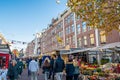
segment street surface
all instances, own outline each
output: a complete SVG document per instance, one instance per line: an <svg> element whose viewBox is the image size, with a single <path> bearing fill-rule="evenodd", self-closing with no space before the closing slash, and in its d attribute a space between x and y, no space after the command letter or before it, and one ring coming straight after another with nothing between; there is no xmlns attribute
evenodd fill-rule
<svg viewBox="0 0 120 80"><path fill-rule="evenodd" d="M30 75L28 78L27 69L24 69L21 77L20 80L30 80ZM44 80L44 75L42 74L42 70L40 70L40 73L38 77L38 80Z"/></svg>
<svg viewBox="0 0 120 80"><path fill-rule="evenodd" d="M30 80L30 75L28 78L27 69L24 69L21 77L19 80ZM38 80L44 80L44 74L42 74L42 70L40 68L40 73L38 77ZM65 79L66 78L62 79L65 80ZM53 79L48 79L51 80ZM65 76L64 75L64 77L65 77ZM56 79L55 78L55 80L56 80Z"/></svg>

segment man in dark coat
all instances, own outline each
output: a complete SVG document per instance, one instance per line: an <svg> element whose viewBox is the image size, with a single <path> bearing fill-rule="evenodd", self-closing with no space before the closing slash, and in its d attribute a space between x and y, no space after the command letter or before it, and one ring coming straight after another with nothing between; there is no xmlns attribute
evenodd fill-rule
<svg viewBox="0 0 120 80"><path fill-rule="evenodd" d="M57 80L62 80L63 73L64 67L65 69L65 64L63 59L62 59L60 55L60 51L56 51L58 57L57 58L55 61L54 68L54 72L55 70Z"/></svg>
<svg viewBox="0 0 120 80"><path fill-rule="evenodd" d="M27 64L28 72L28 76L30 76L30 71L28 67L29 67L29 64L31 60L32 62L32 58L30 57L29 57L26 62Z"/></svg>

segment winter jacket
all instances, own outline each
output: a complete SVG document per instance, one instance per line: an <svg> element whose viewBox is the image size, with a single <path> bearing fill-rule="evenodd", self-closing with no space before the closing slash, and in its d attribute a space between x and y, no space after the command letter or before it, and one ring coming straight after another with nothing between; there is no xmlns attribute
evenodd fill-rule
<svg viewBox="0 0 120 80"><path fill-rule="evenodd" d="M18 68L18 73L21 74L23 70L23 62L22 61L18 61L18 65L17 63L19 70Z"/></svg>
<svg viewBox="0 0 120 80"><path fill-rule="evenodd" d="M29 64L29 69L31 72L35 72L39 71L39 69L38 62L37 62L34 60L32 60Z"/></svg>
<svg viewBox="0 0 120 80"><path fill-rule="evenodd" d="M14 79L12 80L17 79L18 79L18 69L19 69L17 65L17 63L14 67L11 63L8 68L7 76L11 79L10 80Z"/></svg>
<svg viewBox="0 0 120 80"><path fill-rule="evenodd" d="M74 74L74 69L75 71L74 67L73 62L67 62L66 65L66 75L69 76L73 76Z"/></svg>
<svg viewBox="0 0 120 80"><path fill-rule="evenodd" d="M63 59L60 57L58 57L55 61L54 67L54 71L55 73L59 72L63 72L64 68L65 68L65 64Z"/></svg>

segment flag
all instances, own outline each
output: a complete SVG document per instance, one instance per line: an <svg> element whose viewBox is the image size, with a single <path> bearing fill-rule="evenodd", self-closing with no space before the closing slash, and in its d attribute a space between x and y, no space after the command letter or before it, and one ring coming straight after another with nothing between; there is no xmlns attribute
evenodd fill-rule
<svg viewBox="0 0 120 80"><path fill-rule="evenodd" d="M59 37L58 35L56 36L57 42L62 43L63 42L61 38L62 37Z"/></svg>

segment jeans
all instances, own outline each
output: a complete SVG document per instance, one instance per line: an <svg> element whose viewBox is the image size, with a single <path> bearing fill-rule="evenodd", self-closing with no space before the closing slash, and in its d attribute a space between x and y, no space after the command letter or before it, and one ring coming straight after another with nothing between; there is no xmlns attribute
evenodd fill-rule
<svg viewBox="0 0 120 80"><path fill-rule="evenodd" d="M49 72L45 72L44 77L45 75L45 80L48 80L49 74Z"/></svg>
<svg viewBox="0 0 120 80"><path fill-rule="evenodd" d="M38 80L37 77L37 72L31 72L31 80Z"/></svg>
<svg viewBox="0 0 120 80"><path fill-rule="evenodd" d="M56 79L59 80L64 80L62 79L63 75L63 72L57 72L56 75Z"/></svg>
<svg viewBox="0 0 120 80"><path fill-rule="evenodd" d="M74 80L80 80L78 79L79 75L80 74L74 74Z"/></svg>

